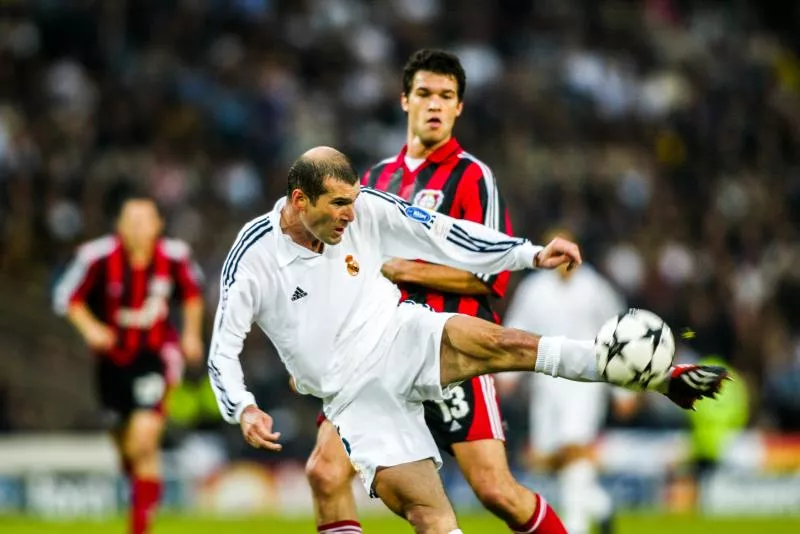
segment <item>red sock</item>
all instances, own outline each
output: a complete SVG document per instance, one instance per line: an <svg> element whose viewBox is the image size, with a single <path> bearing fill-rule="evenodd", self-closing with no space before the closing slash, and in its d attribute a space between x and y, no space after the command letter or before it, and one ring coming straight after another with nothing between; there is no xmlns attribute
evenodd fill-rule
<svg viewBox="0 0 800 534"><path fill-rule="evenodd" d="M533 533L542 534L568 534L562 522L555 512L541 495L537 494L537 505L530 519L523 526L508 526L516 534L529 534Z"/></svg>
<svg viewBox="0 0 800 534"><path fill-rule="evenodd" d="M131 509L130 523L131 529L131 534L147 534L151 521L161 497L162 485L161 480L148 480L135 478L132 482Z"/></svg>
<svg viewBox="0 0 800 534"><path fill-rule="evenodd" d="M358 521L350 520L344 520L317 526L317 532L320 534L362 534L362 529L360 524Z"/></svg>

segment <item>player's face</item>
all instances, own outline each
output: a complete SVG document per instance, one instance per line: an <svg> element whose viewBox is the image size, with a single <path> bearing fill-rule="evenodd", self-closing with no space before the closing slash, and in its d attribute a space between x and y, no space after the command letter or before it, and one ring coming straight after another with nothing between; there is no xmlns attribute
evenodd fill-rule
<svg viewBox="0 0 800 534"><path fill-rule="evenodd" d="M414 76L409 94L401 96L402 109L407 112L410 132L415 137L425 146L433 146L447 140L452 134L456 119L461 113L464 104L458 99L458 84L455 77L426 71L418 71Z"/></svg>
<svg viewBox="0 0 800 534"><path fill-rule="evenodd" d="M156 240L163 230L163 222L156 206L150 199L133 199L125 202L117 221L117 231L126 245L134 249L152 247Z"/></svg>
<svg viewBox="0 0 800 534"><path fill-rule="evenodd" d="M332 178L326 178L324 182L326 192L317 199L316 203L305 202L301 214L301 219L306 229L317 239L328 245L335 245L341 242L347 226L355 220L355 201L360 192L360 183L351 184Z"/></svg>

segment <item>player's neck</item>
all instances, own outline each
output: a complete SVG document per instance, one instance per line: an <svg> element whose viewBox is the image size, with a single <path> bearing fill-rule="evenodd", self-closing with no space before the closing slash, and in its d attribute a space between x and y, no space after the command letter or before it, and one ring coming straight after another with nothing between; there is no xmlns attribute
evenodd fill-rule
<svg viewBox="0 0 800 534"><path fill-rule="evenodd" d="M282 232L290 237L295 243L316 253L321 253L325 245L306 229L299 217L298 213L287 203L282 209L280 215L280 225Z"/></svg>
<svg viewBox="0 0 800 534"><path fill-rule="evenodd" d="M148 246L136 246L132 244L126 243L123 240L123 246L127 255L128 261L133 268L144 268L150 266L154 252L155 244Z"/></svg>
<svg viewBox="0 0 800 534"><path fill-rule="evenodd" d="M419 137L410 132L407 141L407 156L417 159L425 159L428 157L441 147L448 143L452 139L452 135L448 136L444 139L434 145L426 145L421 141Z"/></svg>

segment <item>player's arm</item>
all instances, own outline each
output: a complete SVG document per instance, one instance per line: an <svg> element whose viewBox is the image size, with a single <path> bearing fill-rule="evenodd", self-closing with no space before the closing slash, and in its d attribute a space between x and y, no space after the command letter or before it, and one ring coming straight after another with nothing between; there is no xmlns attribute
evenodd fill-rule
<svg viewBox="0 0 800 534"><path fill-rule="evenodd" d="M382 265L382 274L394 283L412 283L443 292L471 295L485 295L491 292L490 288L477 276L471 272L443 265L415 261L398 258L393 258Z"/></svg>
<svg viewBox="0 0 800 534"><path fill-rule="evenodd" d="M245 385L243 372L239 358L246 338L254 321L258 303L258 285L254 277L248 276L240 266L235 279L231 283L224 280L224 270L220 293L220 301L216 311L208 360L208 369L213 391L216 396L221 413L226 421L233 424L238 423L244 409L250 405L255 405L255 399Z"/></svg>
<svg viewBox="0 0 800 534"><path fill-rule="evenodd" d="M226 422L240 425L244 438L251 446L279 452L283 448L277 441L281 434L272 431L273 418L258 408L254 396L246 387L240 357L244 342L258 313L261 284L248 268L247 263L248 256L242 257L231 254L223 267L221 282L220 300L216 312L208 363L209 378L221 413Z"/></svg>
<svg viewBox="0 0 800 534"><path fill-rule="evenodd" d="M536 267L553 268L566 263L581 263L581 256L576 244L557 238L545 247L534 246L528 240L515 238L470 221L458 220L411 205L396 196L364 187L360 199L362 208L375 226L376 237L385 256L411 259L420 259L469 271L493 274L508 270L522 270Z"/></svg>
<svg viewBox="0 0 800 534"><path fill-rule="evenodd" d="M460 294L477 295L493 294L499 297L504 296L509 280L509 272L504 272L496 275L475 273L447 266L424 263L400 259L392 259L383 266L383 274L396 283L413 283L441 291ZM458 187L455 200L461 219L477 222L495 230L510 234L510 220L491 171L478 165L473 165L467 170Z"/></svg>
<svg viewBox="0 0 800 534"><path fill-rule="evenodd" d="M182 313L183 321L180 344L182 355L190 364L197 365L201 362L203 355L203 346L202 331L204 312L204 302L202 296L201 286L203 277L199 267L191 258L187 247L187 251L184 258L177 265L176 281L179 287L182 303Z"/></svg>
<svg viewBox="0 0 800 534"><path fill-rule="evenodd" d="M100 267L98 262L83 250L79 250L75 257L70 263L54 289L53 296L53 309L59 315L65 316L81 335L89 347L93 350L102 352L110 349L116 344L116 336L112 328L93 314L86 302L87 295L94 290Z"/></svg>

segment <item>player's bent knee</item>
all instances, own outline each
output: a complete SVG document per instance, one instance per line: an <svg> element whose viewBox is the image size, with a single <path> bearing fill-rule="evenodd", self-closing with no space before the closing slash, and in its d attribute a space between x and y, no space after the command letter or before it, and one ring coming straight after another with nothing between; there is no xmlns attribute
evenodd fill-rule
<svg viewBox="0 0 800 534"><path fill-rule="evenodd" d="M518 503L516 502L517 496L515 489L517 485L510 473L504 474L497 473L492 476L483 477L474 482L473 489L477 498L485 508L493 512L501 513L516 509Z"/></svg>
<svg viewBox="0 0 800 534"><path fill-rule="evenodd" d="M485 508L494 512L503 512L515 508L514 496L510 486L486 486L476 490L476 495Z"/></svg>
<svg viewBox="0 0 800 534"><path fill-rule="evenodd" d="M404 517L414 528L418 532L448 532L456 528L456 522L454 514L449 510L432 507L425 505L419 505L415 504L404 507Z"/></svg>
<svg viewBox="0 0 800 534"><path fill-rule="evenodd" d="M589 459L593 459L592 449L590 445L574 444L569 444L561 448L559 452L560 464L562 466L581 460Z"/></svg>
<svg viewBox="0 0 800 534"><path fill-rule="evenodd" d="M322 454L316 449L306 463L305 472L310 485L315 494L326 496L332 495L349 486L353 476L352 468L348 462Z"/></svg>

